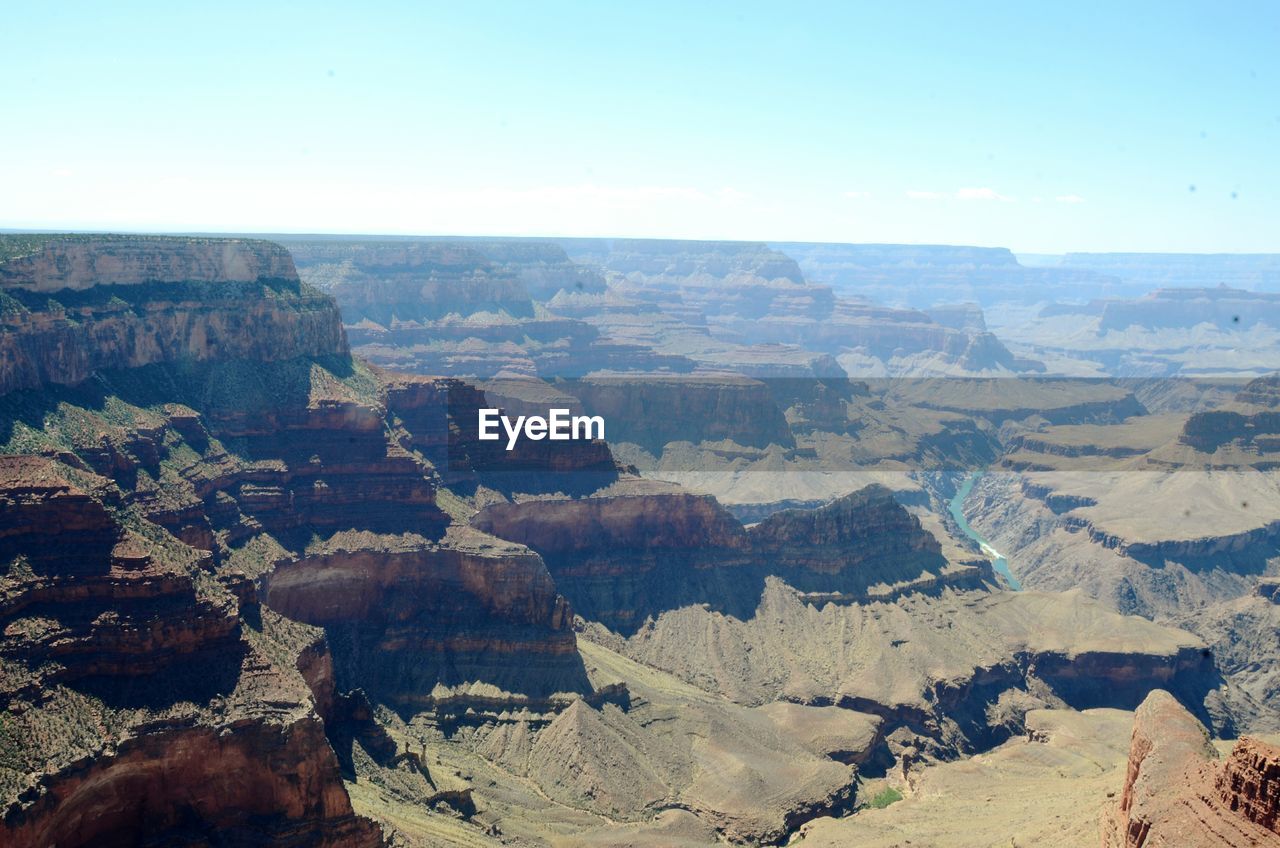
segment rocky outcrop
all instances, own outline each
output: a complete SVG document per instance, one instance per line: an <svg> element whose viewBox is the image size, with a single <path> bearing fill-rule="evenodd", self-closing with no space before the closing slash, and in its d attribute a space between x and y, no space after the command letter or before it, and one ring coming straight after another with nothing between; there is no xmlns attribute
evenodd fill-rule
<svg viewBox="0 0 1280 848"><path fill-rule="evenodd" d="M287 253L271 243L233 240L222 242L207 239L70 236L44 239L39 253L0 262L0 393L50 384L79 384L96 371L191 360L242 359L281 361L301 356L345 355L346 345L333 301L302 289ZM17 252L9 241L20 237L0 236L0 254Z"/></svg>
<svg viewBox="0 0 1280 848"><path fill-rule="evenodd" d="M641 492L605 494L581 499L549 499L490 505L473 518L473 525L488 533L523 544L538 552L546 561L558 585L581 615L619 629L632 629L650 612L697 598L717 603L734 600L738 592L725 593L726 573L746 562L747 538L740 524L714 498L675 491Z"/></svg>
<svg viewBox="0 0 1280 848"><path fill-rule="evenodd" d="M326 628L333 651L335 676L340 687L358 685L375 701L418 712L474 709L465 696L479 687L488 688L483 700L491 707L548 709L558 695L565 704L572 695L591 695L571 627L573 615L539 557L526 549L470 530L454 529L439 544L407 535L382 539L334 537L324 547L294 561L281 562L267 577L266 603L288 617Z"/></svg>
<svg viewBox="0 0 1280 848"><path fill-rule="evenodd" d="M938 304L923 311L936 322L945 326L955 329L984 333L988 329L982 307L976 303L968 302L964 303Z"/></svg>
<svg viewBox="0 0 1280 848"><path fill-rule="evenodd" d="M1280 748L1247 737L1239 741L1223 765L1215 785L1220 799L1229 810L1280 836Z"/></svg>
<svg viewBox="0 0 1280 848"><path fill-rule="evenodd" d="M941 558L941 548L936 538L922 529L918 519L899 506L890 490L881 485L872 485L838 499L816 510L787 510L770 515L750 530L749 535L755 549L784 567L802 567L819 573L838 574L846 570L865 568L876 556L899 562L919 554Z"/></svg>
<svg viewBox="0 0 1280 848"><path fill-rule="evenodd" d="M210 577L211 557L149 527L124 501L112 481L44 456L0 457L0 562L7 564L0 604L0 708L6 728L0 774L0 840L7 844L89 846L154 842L211 846L242 838L269 839L273 844L347 847L381 845L380 829L354 814L308 691L257 648L237 613L254 604Z"/></svg>
<svg viewBox="0 0 1280 848"><path fill-rule="evenodd" d="M1104 817L1104 842L1108 847L1147 848L1154 846L1251 846L1279 844L1275 824L1280 797L1277 793L1277 758L1280 754L1275 748L1247 738L1238 743L1226 765L1220 763L1202 725L1166 691L1154 691L1137 710L1125 782L1117 806Z"/></svg>
<svg viewBox="0 0 1280 848"><path fill-rule="evenodd" d="M536 553L456 526L436 502L440 478L427 455L463 429L449 416L449 389L431 381L389 382L348 356L334 303L289 279L244 279L235 261L208 264L203 240L163 239L148 244L161 255L120 265L79 256L62 264L108 275L109 284L58 290L63 306L23 312L36 289L5 287L5 320L43 326L56 309L77 309L72 344L43 349L23 328L2 338L38 360L34 378L0 395L0 795L4 844L223 844L255 838L282 845L371 846L382 842L378 828L353 813L341 775L400 762L403 754L375 717L383 706L441 717L561 709L571 696L625 700L624 685L596 692L585 679L566 603ZM576 464L617 476L607 446L587 444ZM280 337L271 337L272 320L309 316ZM204 337L192 315L209 317L225 335ZM104 314L147 328L120 336ZM110 257L113 239L87 247ZM182 281L139 267L195 276ZM53 350L75 354L63 364Z"/></svg>
<svg viewBox="0 0 1280 848"><path fill-rule="evenodd" d="M481 530L528 546L542 554L561 589L583 616L629 635L647 617L690 604L701 604L736 615L749 615L759 601L768 577L780 577L815 605L884 599L911 592L939 592L945 587L979 588L992 578L986 563L949 563L942 555L938 541L881 486L871 486L816 509L779 511L747 531L713 498L676 491L627 491L625 480L618 494L603 493L579 500L557 499L488 505L472 521Z"/></svg>
<svg viewBox="0 0 1280 848"><path fill-rule="evenodd" d="M1201 452L1212 454L1222 451L1211 460L1216 464L1251 465L1262 468L1270 468L1280 463L1280 375L1270 375L1250 380L1236 394L1232 403L1222 408L1195 412L1188 417L1178 441Z"/></svg>
<svg viewBox="0 0 1280 848"><path fill-rule="evenodd" d="M37 697L41 688L88 678L131 677L157 673L199 657L240 654L239 622L231 599L199 593L191 569L205 563L208 557L175 542L166 550L123 525L107 508L120 509L119 494L109 480L89 473L79 473L45 456L0 457L0 502L4 507L0 528L0 560L10 564L0 608L0 622L6 623L0 653L25 669L6 676L4 698Z"/></svg>
<svg viewBox="0 0 1280 848"><path fill-rule="evenodd" d="M143 844L178 844L210 848L231 843L265 843L300 848L350 848L382 845L382 834L377 824L354 814L320 721L304 704L291 705L303 715L242 719L215 726L154 725L97 755L82 757L45 779L6 812L3 834L15 845L91 846Z"/></svg>

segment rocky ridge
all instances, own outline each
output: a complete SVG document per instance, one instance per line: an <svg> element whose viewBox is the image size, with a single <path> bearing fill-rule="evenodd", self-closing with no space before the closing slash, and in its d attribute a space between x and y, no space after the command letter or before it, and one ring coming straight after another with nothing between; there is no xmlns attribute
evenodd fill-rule
<svg viewBox="0 0 1280 848"><path fill-rule="evenodd" d="M1150 846L1256 846L1276 843L1280 835L1275 826L1280 804L1276 781L1280 750L1256 740L1245 739L1238 742L1226 763L1220 763L1202 727L1170 694L1156 690L1143 702L1136 714L1126 777L1118 802L1104 822L1104 845L1131 848Z"/></svg>

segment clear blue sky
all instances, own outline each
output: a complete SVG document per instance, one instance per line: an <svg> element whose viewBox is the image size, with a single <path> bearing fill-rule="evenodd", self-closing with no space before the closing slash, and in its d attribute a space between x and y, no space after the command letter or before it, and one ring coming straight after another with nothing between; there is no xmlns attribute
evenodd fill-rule
<svg viewBox="0 0 1280 848"><path fill-rule="evenodd" d="M3 14L0 227L234 231L585 235L959 243L1007 246L1026 253L1085 250L1280 251L1280 3L869 3L865 4L465 3L116 3L11 3Z"/></svg>

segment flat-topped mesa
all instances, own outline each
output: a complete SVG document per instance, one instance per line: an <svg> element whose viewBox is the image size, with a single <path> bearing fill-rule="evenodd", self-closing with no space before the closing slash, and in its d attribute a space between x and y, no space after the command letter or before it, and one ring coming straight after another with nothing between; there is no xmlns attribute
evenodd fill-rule
<svg viewBox="0 0 1280 848"><path fill-rule="evenodd" d="M1280 254L1104 253L1067 253L1061 260L1062 268L1088 270L1113 276L1132 286L1145 286L1147 291L1159 287L1193 288L1225 285L1239 289L1258 291L1274 291L1280 282Z"/></svg>
<svg viewBox="0 0 1280 848"><path fill-rule="evenodd" d="M97 370L132 368L166 362L244 359L265 362L348 353L336 305L330 298L302 289L288 253L270 242L233 239L133 236L0 236L0 368L0 394L50 384L79 384Z"/></svg>
<svg viewBox="0 0 1280 848"><path fill-rule="evenodd" d="M589 293L602 293L608 288L603 276L595 269L573 262L561 246L551 242L520 239L467 239L462 243L479 252L496 265L518 276L530 295L537 300L548 300L561 291Z"/></svg>
<svg viewBox="0 0 1280 848"><path fill-rule="evenodd" d="M287 249L264 240L128 235L26 235L22 236L0 236L0 287L51 293L66 290L82 291L98 286L140 285L151 283L248 283L265 282L290 283L296 292L299 279Z"/></svg>
<svg viewBox="0 0 1280 848"><path fill-rule="evenodd" d="M1137 299L1104 301L1098 331L1123 330L1131 326L1150 328L1190 328L1207 322L1222 328L1239 329L1261 323L1274 327L1280 324L1280 294L1248 291L1221 286L1213 288L1183 289L1159 289Z"/></svg>
<svg viewBox="0 0 1280 848"><path fill-rule="evenodd" d="M1253 739L1240 740L1226 763L1219 762L1203 726L1168 692L1155 689L1137 709L1126 777L1118 803L1103 816L1103 839L1105 848L1151 848L1176 845L1182 848L1233 848L1276 844L1280 829L1280 749Z"/></svg>
<svg viewBox="0 0 1280 848"><path fill-rule="evenodd" d="M662 278L688 278L708 284L719 278L744 283L753 280L787 282L800 286L806 285L799 266L788 256L758 242L666 240L659 239L569 239L560 241L571 258L594 262L620 274Z"/></svg>
<svg viewBox="0 0 1280 848"><path fill-rule="evenodd" d="M1280 408L1280 373L1275 373L1252 379L1242 387L1235 397L1235 402L1269 408Z"/></svg>
<svg viewBox="0 0 1280 848"><path fill-rule="evenodd" d="M1075 300L1117 292L1118 280L1085 268L1023 266L1008 249L939 245L771 243L772 247L794 257L809 281L831 285L837 293L864 296L880 302L903 303L921 307L962 299L973 300L987 306L1004 301L1032 303L1054 295ZM1132 293L1139 294L1146 290L1135 287Z"/></svg>
<svg viewBox="0 0 1280 848"><path fill-rule="evenodd" d="M1249 458L1275 461L1266 455L1280 452L1280 375L1273 374L1249 380L1235 396L1234 402L1224 408L1193 413L1186 421L1179 441L1200 451L1212 453L1232 443L1249 449Z"/></svg>

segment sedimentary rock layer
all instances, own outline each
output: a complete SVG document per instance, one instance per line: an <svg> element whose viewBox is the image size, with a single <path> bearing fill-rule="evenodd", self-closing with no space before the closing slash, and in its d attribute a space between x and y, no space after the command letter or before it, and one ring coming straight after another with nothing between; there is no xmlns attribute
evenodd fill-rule
<svg viewBox="0 0 1280 848"><path fill-rule="evenodd" d="M1280 777L1280 750L1255 740L1240 740L1226 763L1220 763L1203 727L1167 692L1154 691L1139 708L1136 715L1126 777L1118 803L1104 821L1104 839L1107 845L1134 848L1220 846L1256 846L1280 843L1276 825L1280 804L1277 782Z"/></svg>

